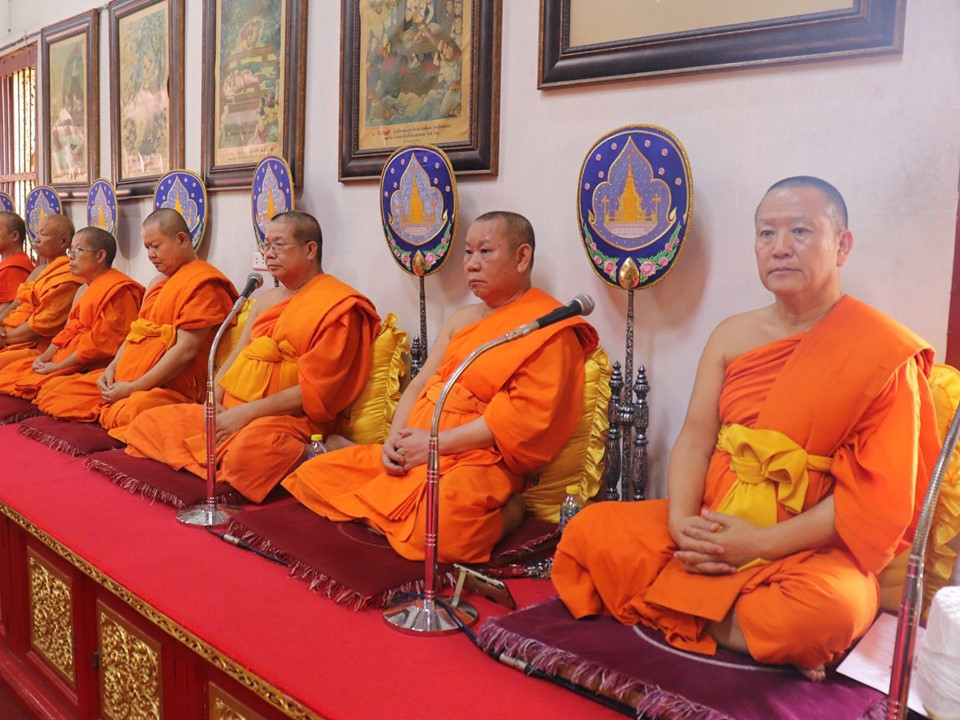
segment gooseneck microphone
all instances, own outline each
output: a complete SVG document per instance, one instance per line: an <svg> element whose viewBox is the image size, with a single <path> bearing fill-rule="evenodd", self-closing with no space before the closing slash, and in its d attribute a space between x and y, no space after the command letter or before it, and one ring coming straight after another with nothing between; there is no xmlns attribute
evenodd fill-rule
<svg viewBox="0 0 960 720"><path fill-rule="evenodd" d="M263 277L258 273L251 273L248 277L245 286L239 296L244 299L249 298L254 291L262 286L263 282Z"/></svg>
<svg viewBox="0 0 960 720"><path fill-rule="evenodd" d="M509 341L525 336L536 330L579 315L589 315L593 310L595 306L594 300L588 294L579 294L565 305L555 309L539 318L520 326L507 334Z"/></svg>

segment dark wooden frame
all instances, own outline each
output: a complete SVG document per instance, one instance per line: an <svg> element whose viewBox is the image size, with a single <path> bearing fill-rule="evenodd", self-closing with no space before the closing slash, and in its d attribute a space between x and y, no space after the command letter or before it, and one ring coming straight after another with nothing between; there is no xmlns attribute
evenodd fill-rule
<svg viewBox="0 0 960 720"><path fill-rule="evenodd" d="M283 129L282 155L289 165L295 186L302 187L303 163L307 24L308 0L281 0L285 6L284 45L286 49L283 60L284 84L283 115L280 121ZM208 190L250 187L256 166L262 158L252 162L215 166L214 140L215 126L215 66L217 59L216 17L222 0L204 0L203 43L202 116L209 121L202 122L201 143L202 178Z"/></svg>
<svg viewBox="0 0 960 720"><path fill-rule="evenodd" d="M44 182L57 190L63 199L76 199L85 197L90 184L98 177L100 148L99 143L99 11L94 9L41 29L41 54L43 66L42 83L42 110L43 158L42 165ZM87 126L86 141L88 150L87 165L87 177L85 182L52 183L52 157L50 143L51 132L50 111L50 46L79 35L85 36L87 56L86 79L87 95L85 99Z"/></svg>
<svg viewBox="0 0 960 720"><path fill-rule="evenodd" d="M112 179L119 198L153 194L156 183L163 173L129 179L121 177L121 139L122 125L120 113L119 54L120 42L119 31L120 19L162 2L167 2L167 53L169 109L168 114L168 136L169 140L167 172L183 166L184 158L184 0L115 0L110 5L110 73L111 95L110 102L111 130Z"/></svg>
<svg viewBox="0 0 960 720"><path fill-rule="evenodd" d="M472 68L472 84L474 116L470 120L470 139L463 142L438 144L448 155L456 174L497 174L499 145L499 97L502 0L476 0L473 19ZM379 177L386 160L398 146L366 150L359 150L359 105L360 41L359 0L342 0L340 119L340 149L339 180L344 181Z"/></svg>
<svg viewBox="0 0 960 720"><path fill-rule="evenodd" d="M860 55L897 53L902 52L905 0L857 0L854 8L762 22L736 25L665 35L570 47L570 0L541 0L539 88L658 75L723 69L758 63L782 63Z"/></svg>

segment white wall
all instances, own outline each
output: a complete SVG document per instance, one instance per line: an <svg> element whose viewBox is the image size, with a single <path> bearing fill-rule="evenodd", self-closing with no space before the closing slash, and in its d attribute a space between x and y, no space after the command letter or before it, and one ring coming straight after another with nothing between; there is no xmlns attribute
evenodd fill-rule
<svg viewBox="0 0 960 720"><path fill-rule="evenodd" d="M677 135L690 156L695 187L694 218L687 248L665 282L637 294L636 359L648 368L652 384L651 448L654 486L662 492L664 460L682 421L700 349L713 326L725 316L766 302L752 258L752 213L767 185L790 174L814 174L834 182L846 196L857 244L845 274L845 290L891 314L926 337L942 356L945 346L960 168L960 4L954 0L913 0L907 4L904 55L767 67L546 91L537 90L538 3L533 0L504 1L499 177L459 180L462 225L453 258L436 277L427 278L430 330L434 334L453 307L468 300L458 262L467 221L482 212L501 207L528 214L539 236L535 281L562 300L586 291L598 301L592 319L613 358L623 360L626 294L603 284L590 269L577 230L574 186L585 152L600 135L621 125L638 122L660 125ZM340 1L316 0L309 6L305 181L297 206L318 216L325 230L324 268L369 294L382 312L394 311L408 330L417 331L417 282L392 263L380 228L376 183L337 183ZM254 241L249 218L249 191L212 193L212 219L204 250L207 258L239 283L245 278ZM186 167L200 172L201 1L186 0ZM0 46L51 22L97 6L101 0L43 0L40 14L36 0L13 0L7 37L0 36ZM153 275L136 237L140 221L148 213L149 201L127 201L121 207L122 267L143 282ZM101 12L101 174L109 175L108 12ZM76 221L83 219L84 206L75 202L68 208Z"/></svg>

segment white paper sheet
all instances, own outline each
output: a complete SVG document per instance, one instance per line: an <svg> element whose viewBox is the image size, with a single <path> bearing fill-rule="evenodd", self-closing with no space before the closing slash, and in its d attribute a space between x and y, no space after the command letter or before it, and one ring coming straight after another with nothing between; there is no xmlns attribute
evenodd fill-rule
<svg viewBox="0 0 960 720"><path fill-rule="evenodd" d="M896 634L897 616L887 613L881 613L868 632L840 664L837 669L838 672L884 693L888 692L892 669L892 660ZM908 707L924 716L928 717L912 685L908 697ZM924 632L924 628L917 626L915 651Z"/></svg>

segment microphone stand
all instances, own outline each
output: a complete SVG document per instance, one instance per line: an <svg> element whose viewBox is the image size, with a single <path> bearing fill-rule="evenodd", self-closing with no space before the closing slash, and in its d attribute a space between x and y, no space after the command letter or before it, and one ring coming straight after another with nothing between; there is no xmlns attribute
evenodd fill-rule
<svg viewBox="0 0 960 720"><path fill-rule="evenodd" d="M227 522L229 518L222 506L217 504L215 495L216 473L216 405L214 385L215 381L214 372L215 356L222 337L246 300L247 295L241 295L216 333L209 352L207 368L206 394L204 406L205 433L207 456L207 496L205 502L180 509L177 514L177 520L185 524L207 527L221 525Z"/></svg>
<svg viewBox="0 0 960 720"><path fill-rule="evenodd" d="M923 601L922 592L926 547L935 509L939 498L943 480L960 437L960 407L958 407L948 431L927 489L911 548L901 600L893 654L886 720L902 720L907 717L909 692L918 620Z"/></svg>
<svg viewBox="0 0 960 720"><path fill-rule="evenodd" d="M425 571L423 592L415 594L413 599L399 602L384 609L384 619L395 629L404 633L420 635L444 635L459 631L462 625L472 625L479 615L474 605L460 599L455 606L444 598L438 598L437 589L438 563L437 557L439 510L439 423L445 401L454 384L478 357L493 348L526 335L538 328L535 323L529 323L502 336L489 341L476 349L458 366L442 389L433 415L429 437L426 488L427 513L425 535ZM461 620L460 624L452 617L454 613ZM445 612L440 612L439 604Z"/></svg>

